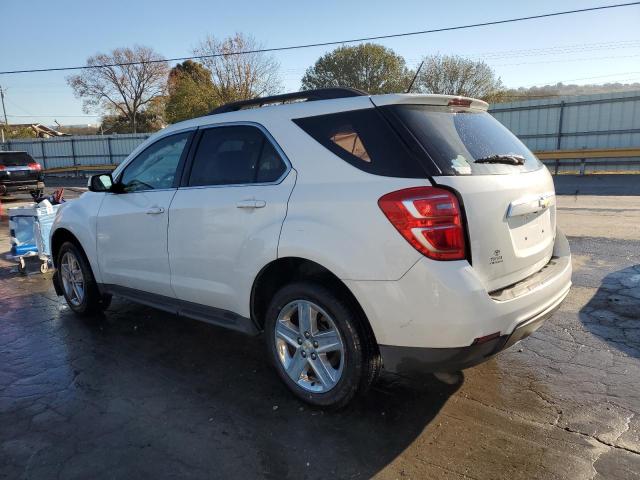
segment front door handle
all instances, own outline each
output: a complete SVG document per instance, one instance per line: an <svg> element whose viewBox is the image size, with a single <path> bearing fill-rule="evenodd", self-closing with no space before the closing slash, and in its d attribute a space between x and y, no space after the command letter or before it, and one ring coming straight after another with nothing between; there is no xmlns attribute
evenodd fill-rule
<svg viewBox="0 0 640 480"><path fill-rule="evenodd" d="M266 206L266 202L262 200L258 200L253 199L249 200L243 200L236 203L237 208L251 209L262 208Z"/></svg>
<svg viewBox="0 0 640 480"><path fill-rule="evenodd" d="M165 209L163 207L156 206L149 208L146 212L146 214L151 215L156 215L164 213Z"/></svg>

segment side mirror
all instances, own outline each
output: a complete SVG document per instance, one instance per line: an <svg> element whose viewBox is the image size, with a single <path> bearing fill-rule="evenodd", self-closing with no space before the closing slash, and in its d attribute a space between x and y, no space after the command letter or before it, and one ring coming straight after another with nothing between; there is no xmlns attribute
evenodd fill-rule
<svg viewBox="0 0 640 480"><path fill-rule="evenodd" d="M113 184L113 180L110 174L101 174L97 175L90 176L88 183L88 187L89 191L96 192L107 192L112 190Z"/></svg>

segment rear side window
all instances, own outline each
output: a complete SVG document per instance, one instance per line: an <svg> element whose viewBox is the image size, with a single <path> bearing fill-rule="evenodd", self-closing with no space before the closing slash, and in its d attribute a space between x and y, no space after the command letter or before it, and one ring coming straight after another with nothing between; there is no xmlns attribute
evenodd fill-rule
<svg viewBox="0 0 640 480"><path fill-rule="evenodd" d="M404 144L389 124L375 108L372 108L324 115L294 119L295 123L319 143L346 162L361 170L376 175L407 178L423 178L427 176L425 170Z"/></svg>
<svg viewBox="0 0 640 480"><path fill-rule="evenodd" d="M274 182L280 178L286 170L286 165L271 143L259 129L251 126L228 126L211 128L203 131L194 157L188 186L231 185Z"/></svg>
<svg viewBox="0 0 640 480"><path fill-rule="evenodd" d="M468 110L457 111L446 107L437 107L421 105L397 105L389 107L384 107L384 111L399 119L414 136L444 175L473 175L504 174L531 171L541 168L542 164L524 144L505 127L488 113ZM524 161L524 165L510 165L502 163L490 163L492 159L501 156L517 156Z"/></svg>

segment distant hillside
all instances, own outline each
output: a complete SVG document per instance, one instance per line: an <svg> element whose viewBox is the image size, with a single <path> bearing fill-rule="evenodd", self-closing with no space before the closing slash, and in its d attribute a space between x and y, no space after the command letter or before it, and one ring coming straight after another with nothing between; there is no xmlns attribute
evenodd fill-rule
<svg viewBox="0 0 640 480"><path fill-rule="evenodd" d="M566 84L560 83L553 85L539 86L526 88L522 87L514 89L507 89L496 96L498 98L492 98L492 103L500 103L531 99L545 98L549 98L566 95L580 95L619 92L638 90L640 91L640 83L635 82L630 84L614 83L583 85Z"/></svg>

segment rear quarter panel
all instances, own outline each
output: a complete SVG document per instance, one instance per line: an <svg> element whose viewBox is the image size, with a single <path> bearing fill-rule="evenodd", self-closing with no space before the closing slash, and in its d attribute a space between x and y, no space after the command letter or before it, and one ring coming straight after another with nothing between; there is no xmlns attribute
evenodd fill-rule
<svg viewBox="0 0 640 480"><path fill-rule="evenodd" d="M377 202L380 197L389 192L410 187L430 185L427 179L409 179L377 176L362 171L348 164L315 141L292 122L274 122L273 126L265 122L267 127L289 158L298 175L295 187L289 200L287 216L283 225L278 248L278 257L298 257L308 259L320 264L342 279L361 280L394 280L399 278L421 258L420 254L404 240L379 208Z"/></svg>

